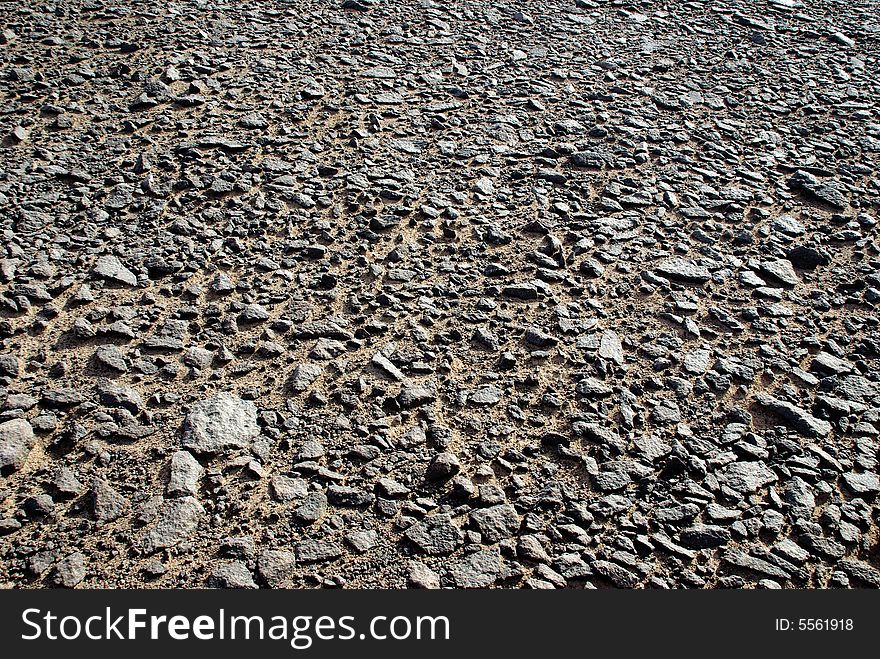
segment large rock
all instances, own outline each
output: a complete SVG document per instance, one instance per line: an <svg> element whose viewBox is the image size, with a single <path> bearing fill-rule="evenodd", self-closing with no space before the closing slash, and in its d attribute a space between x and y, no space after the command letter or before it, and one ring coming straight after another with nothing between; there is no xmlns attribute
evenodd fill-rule
<svg viewBox="0 0 880 659"><path fill-rule="evenodd" d="M254 589L259 588L253 579L253 575L244 563L240 561L233 561L235 562L223 563L216 567L208 578L206 584L209 588L230 589Z"/></svg>
<svg viewBox="0 0 880 659"><path fill-rule="evenodd" d="M86 556L81 552L74 552L66 557L56 565L54 572L53 579L55 585L65 588L73 588L83 581L87 575Z"/></svg>
<svg viewBox="0 0 880 659"><path fill-rule="evenodd" d="M179 499L164 501L158 512L155 523L143 538L143 551L148 554L173 546L193 536L202 518L205 514L205 508L193 497L184 497Z"/></svg>
<svg viewBox="0 0 880 659"><path fill-rule="evenodd" d="M500 504L491 507L474 511L470 514L471 521L480 532L484 543L490 544L512 536L519 528L519 517L514 507L509 504Z"/></svg>
<svg viewBox="0 0 880 659"><path fill-rule="evenodd" d="M92 272L93 277L102 279L131 286L137 286L137 276L125 267L116 256L110 255L105 255L98 258L94 265Z"/></svg>
<svg viewBox="0 0 880 659"><path fill-rule="evenodd" d="M500 554L497 548L478 551L452 564L449 572L457 588L485 588L495 583L503 573Z"/></svg>
<svg viewBox="0 0 880 659"><path fill-rule="evenodd" d="M196 453L214 453L246 447L252 439L260 433L257 423L257 407L251 402L229 393L221 393L213 397L203 400L192 405L185 419L182 440L182 446Z"/></svg>
<svg viewBox="0 0 880 659"><path fill-rule="evenodd" d="M26 459L35 443L34 431L29 422L23 419L13 419L0 424L0 471L4 472L19 469L23 466Z"/></svg>
<svg viewBox="0 0 880 659"><path fill-rule="evenodd" d="M257 569L260 576L270 588L291 588L294 582L296 562L295 552L283 550L267 550L258 558Z"/></svg>
<svg viewBox="0 0 880 659"><path fill-rule="evenodd" d="M711 278L711 273L706 267L702 266L691 260L676 257L668 259L658 264L656 271L668 278L690 283L704 284Z"/></svg>
<svg viewBox="0 0 880 659"><path fill-rule="evenodd" d="M747 462L735 462L726 466L719 475L719 480L735 491L742 493L751 493L778 480L776 475L763 461L749 461Z"/></svg>
<svg viewBox="0 0 880 659"><path fill-rule="evenodd" d="M124 515L128 507L128 503L127 499L113 488L106 482L97 477L93 479L90 495L92 510L93 515L98 522L110 522Z"/></svg>
<svg viewBox="0 0 880 659"><path fill-rule="evenodd" d="M199 462L187 451L177 451L172 456L170 464L169 482L167 488L168 496L196 496L198 492L198 482L204 470Z"/></svg>
<svg viewBox="0 0 880 659"><path fill-rule="evenodd" d="M323 368L317 364L309 363L302 363L295 368L289 380L289 386L295 392L302 392L307 390L311 385L323 372Z"/></svg>
<svg viewBox="0 0 880 659"><path fill-rule="evenodd" d="M789 402L764 394L758 394L755 398L756 402L768 411L776 415L787 425L803 435L814 437L825 437L831 433L832 427L829 422L815 417L805 410Z"/></svg>
<svg viewBox="0 0 880 659"><path fill-rule="evenodd" d="M458 527L453 524L449 515L441 514L425 518L419 522L409 527L404 535L428 555L446 555L451 553L461 545L462 535Z"/></svg>

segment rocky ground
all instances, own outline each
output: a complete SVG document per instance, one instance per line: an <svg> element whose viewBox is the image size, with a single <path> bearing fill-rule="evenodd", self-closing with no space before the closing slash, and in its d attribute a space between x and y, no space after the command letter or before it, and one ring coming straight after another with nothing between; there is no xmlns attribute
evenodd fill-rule
<svg viewBox="0 0 880 659"><path fill-rule="evenodd" d="M388 0L103 2L17 2L4 5L0 58L0 582L5 587L792 587L879 587L880 271L877 220L880 203L880 2L817 0L450 2Z"/></svg>

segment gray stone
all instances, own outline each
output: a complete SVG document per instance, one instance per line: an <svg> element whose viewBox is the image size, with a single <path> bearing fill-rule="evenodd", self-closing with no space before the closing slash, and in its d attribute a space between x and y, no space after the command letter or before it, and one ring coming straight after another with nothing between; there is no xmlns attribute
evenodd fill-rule
<svg viewBox="0 0 880 659"><path fill-rule="evenodd" d="M812 489L808 483L798 476L794 476L783 488L783 500L787 505L791 513L794 518L811 518L816 508L816 500Z"/></svg>
<svg viewBox="0 0 880 659"><path fill-rule="evenodd" d="M726 528L715 525L709 525L698 524L682 530L679 537L681 544L686 547L693 549L706 549L718 547L727 543L731 539L730 531Z"/></svg>
<svg viewBox="0 0 880 659"><path fill-rule="evenodd" d="M104 367L119 373L125 373L129 370L125 357L118 347L112 344L98 346L94 354L95 360Z"/></svg>
<svg viewBox="0 0 880 659"><path fill-rule="evenodd" d="M786 259L778 259L771 261L766 261L761 263L760 268L762 272L777 281L789 286L796 286L800 280L790 261Z"/></svg>
<svg viewBox="0 0 880 659"><path fill-rule="evenodd" d="M345 553L340 546L333 542L318 540L305 540L296 545L297 560L301 563L307 563L324 562L338 559Z"/></svg>
<svg viewBox="0 0 880 659"><path fill-rule="evenodd" d="M863 561L855 559L848 558L839 560L835 567L840 569L853 579L874 588L880 589L880 570Z"/></svg>
<svg viewBox="0 0 880 659"><path fill-rule="evenodd" d="M501 389L492 385L487 385L477 390L470 395L469 402L475 405L493 405L497 403L501 400L503 393Z"/></svg>
<svg viewBox="0 0 880 659"><path fill-rule="evenodd" d="M98 258L95 263L92 270L92 276L114 282L132 286L137 286L137 276L125 267L116 256L110 255L105 255Z"/></svg>
<svg viewBox="0 0 880 659"><path fill-rule="evenodd" d="M54 571L53 582L57 585L66 588L73 588L82 582L85 578L87 574L87 564L85 555L81 552L74 552L67 556L57 564Z"/></svg>
<svg viewBox="0 0 880 659"><path fill-rule="evenodd" d="M721 557L722 562L738 568L744 569L758 574L776 578L785 579L790 578L791 574L787 571L767 561L750 555L738 549L730 548L725 551Z"/></svg>
<svg viewBox="0 0 880 659"><path fill-rule="evenodd" d="M402 388L400 393L397 398L400 407L404 409L409 409L422 406L436 399L436 392L432 389L422 385L410 385Z"/></svg>
<svg viewBox="0 0 880 659"><path fill-rule="evenodd" d="M164 500L159 507L154 525L143 536L143 549L145 553L151 554L162 549L168 548L193 537L205 512L203 506L193 497L183 497L178 499Z"/></svg>
<svg viewBox="0 0 880 659"><path fill-rule="evenodd" d="M693 261L680 258L670 258L660 263L656 268L657 272L668 278L690 283L704 284L712 277L710 271L705 267L700 265Z"/></svg>
<svg viewBox="0 0 880 659"><path fill-rule="evenodd" d="M419 561L411 561L409 565L408 574L408 584L410 588L427 589L440 589L440 578L438 574Z"/></svg>
<svg viewBox="0 0 880 659"><path fill-rule="evenodd" d="M256 407L252 402L244 400L230 393L220 393L213 397L202 400L192 405L185 419L182 440L183 447L197 453L216 453L246 447L259 433Z"/></svg>
<svg viewBox="0 0 880 659"><path fill-rule="evenodd" d="M282 502L287 502L304 498L308 493L308 483L305 479L299 478L292 478L281 474L272 476L270 487L273 498L277 501Z"/></svg>
<svg viewBox="0 0 880 659"><path fill-rule="evenodd" d="M456 587L461 588L486 588L492 585L501 577L503 571L499 550L495 549L482 550L469 555L451 564L449 568L449 573Z"/></svg>
<svg viewBox="0 0 880 659"><path fill-rule="evenodd" d="M257 584L253 581L253 576L245 563L238 561L226 562L216 566L207 580L207 585L209 588L232 589L254 589L258 588Z"/></svg>
<svg viewBox="0 0 880 659"><path fill-rule="evenodd" d="M474 511L469 515L472 523L480 532L484 543L491 544L514 535L520 526L519 516L513 506L509 504L500 504L491 507Z"/></svg>
<svg viewBox="0 0 880 659"><path fill-rule="evenodd" d="M170 471L169 480L166 491L169 496L198 496L198 484L204 470L200 464L189 451L177 451L172 456L170 463Z"/></svg>
<svg viewBox="0 0 880 659"><path fill-rule="evenodd" d="M635 587L638 583L638 578L634 573L620 565L609 561L601 560L596 560L591 563L592 571L610 581L617 587L630 589Z"/></svg>
<svg viewBox="0 0 880 659"><path fill-rule="evenodd" d="M414 524L407 529L404 535L424 552L430 555L447 555L453 552L461 545L463 537L461 531L452 521L449 515L439 514L424 519Z"/></svg>
<svg viewBox="0 0 880 659"><path fill-rule="evenodd" d="M36 442L32 426L24 419L17 418L0 423L0 471L4 472L21 469Z"/></svg>
<svg viewBox="0 0 880 659"><path fill-rule="evenodd" d="M323 372L323 368L319 365L307 362L299 365L295 368L289 380L289 387L295 392L301 392L306 391Z"/></svg>
<svg viewBox="0 0 880 659"><path fill-rule="evenodd" d="M619 365L624 363L624 357L623 348L619 337L615 331L604 331L601 336L598 353L599 357L613 362Z"/></svg>
<svg viewBox="0 0 880 659"><path fill-rule="evenodd" d="M128 508L128 500L104 481L99 478L93 478L90 494L91 498L92 512L95 518L99 522L109 522L119 518L125 514Z"/></svg>
<svg viewBox="0 0 880 659"><path fill-rule="evenodd" d="M9 377L14 378L18 377L20 369L19 359L14 355L4 354L0 356L0 377Z"/></svg>
<svg viewBox="0 0 880 659"><path fill-rule="evenodd" d="M427 480L436 482L448 480L460 472L461 466L457 456L448 452L444 452L438 454L434 457L426 470L425 476Z"/></svg>
<svg viewBox="0 0 880 659"><path fill-rule="evenodd" d="M805 410L789 402L762 393L755 396L756 402L770 412L776 415L787 425L802 434L809 437L825 437L831 433L832 427L829 422L815 417Z"/></svg>
<svg viewBox="0 0 880 659"><path fill-rule="evenodd" d="M365 553L375 545L378 539L378 533L374 530L362 530L348 533L345 537L346 542L358 553Z"/></svg>
<svg viewBox="0 0 880 659"><path fill-rule="evenodd" d="M863 496L869 495L873 497L880 491L880 478L876 473L868 472L848 472L843 475L843 480L847 488L856 495Z"/></svg>
<svg viewBox="0 0 880 659"><path fill-rule="evenodd" d="M296 563L296 557L294 552L283 550L268 550L260 555L257 564L257 570L260 577L270 588L279 589L292 588L294 583Z"/></svg>
<svg viewBox="0 0 880 659"><path fill-rule="evenodd" d="M302 502L294 512L294 517L299 521L303 523L310 524L315 522L322 518L327 512L328 502L327 496L322 492L312 492L305 496Z"/></svg>
<svg viewBox="0 0 880 659"><path fill-rule="evenodd" d="M719 480L732 489L744 494L754 492L776 481L778 476L762 461L751 461L749 462L734 462L721 469L719 473Z"/></svg>

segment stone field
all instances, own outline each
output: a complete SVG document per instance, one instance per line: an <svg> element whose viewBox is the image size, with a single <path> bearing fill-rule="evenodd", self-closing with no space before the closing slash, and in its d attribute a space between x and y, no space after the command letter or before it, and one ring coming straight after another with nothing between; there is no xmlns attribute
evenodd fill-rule
<svg viewBox="0 0 880 659"><path fill-rule="evenodd" d="M0 30L0 586L8 588L92 587L187 588L880 588L880 243L880 1L782 0L603 1L377 0L12 1L3 4Z"/></svg>

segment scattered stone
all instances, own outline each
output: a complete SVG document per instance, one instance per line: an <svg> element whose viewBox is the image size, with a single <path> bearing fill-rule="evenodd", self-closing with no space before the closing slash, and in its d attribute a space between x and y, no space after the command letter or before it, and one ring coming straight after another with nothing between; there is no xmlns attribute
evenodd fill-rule
<svg viewBox="0 0 880 659"><path fill-rule="evenodd" d="M335 560L342 556L344 552L340 546L332 542L317 540L306 540L296 544L296 553L298 562L303 563L310 563L323 562Z"/></svg>
<svg viewBox="0 0 880 659"><path fill-rule="evenodd" d="M755 492L777 480L776 474L764 462L758 461L735 462L728 465L719 471L719 479L732 489L743 494Z"/></svg>
<svg viewBox="0 0 880 659"><path fill-rule="evenodd" d="M762 393L755 396L756 402L770 412L776 415L787 425L802 434L809 437L824 437L830 434L832 430L831 424L824 420L815 417L805 410L786 401Z"/></svg>
<svg viewBox="0 0 880 659"><path fill-rule="evenodd" d="M257 564L257 570L260 577L271 588L278 589L293 588L295 581L296 556L294 552L283 550L268 550L259 556Z"/></svg>
<svg viewBox="0 0 880 659"><path fill-rule="evenodd" d="M519 517L514 507L509 504L502 504L477 510L470 514L471 523L479 530L484 543L491 544L514 535L519 527Z"/></svg>
<svg viewBox="0 0 880 659"><path fill-rule="evenodd" d="M478 551L452 563L449 568L449 575L457 588L486 588L496 583L503 572L500 555L497 549Z"/></svg>
<svg viewBox="0 0 880 659"><path fill-rule="evenodd" d="M438 574L423 564L417 561L411 561L409 566L408 577L408 584L411 588L428 589L440 589L440 578Z"/></svg>
<svg viewBox="0 0 880 659"><path fill-rule="evenodd" d="M126 498L114 489L107 483L99 478L94 478L92 484L90 493L91 497L92 513L98 522L109 522L119 518L126 513L128 506L128 502Z"/></svg>
<svg viewBox="0 0 880 659"><path fill-rule="evenodd" d="M65 588L74 588L84 580L87 575L87 560L85 555L81 552L74 552L67 556L57 564L54 571L53 582L58 586Z"/></svg>
<svg viewBox="0 0 880 659"><path fill-rule="evenodd" d="M662 262L656 268L657 272L666 277L680 281L691 283L702 284L706 283L710 279L711 275L708 269L692 261L679 258L673 258Z"/></svg>

